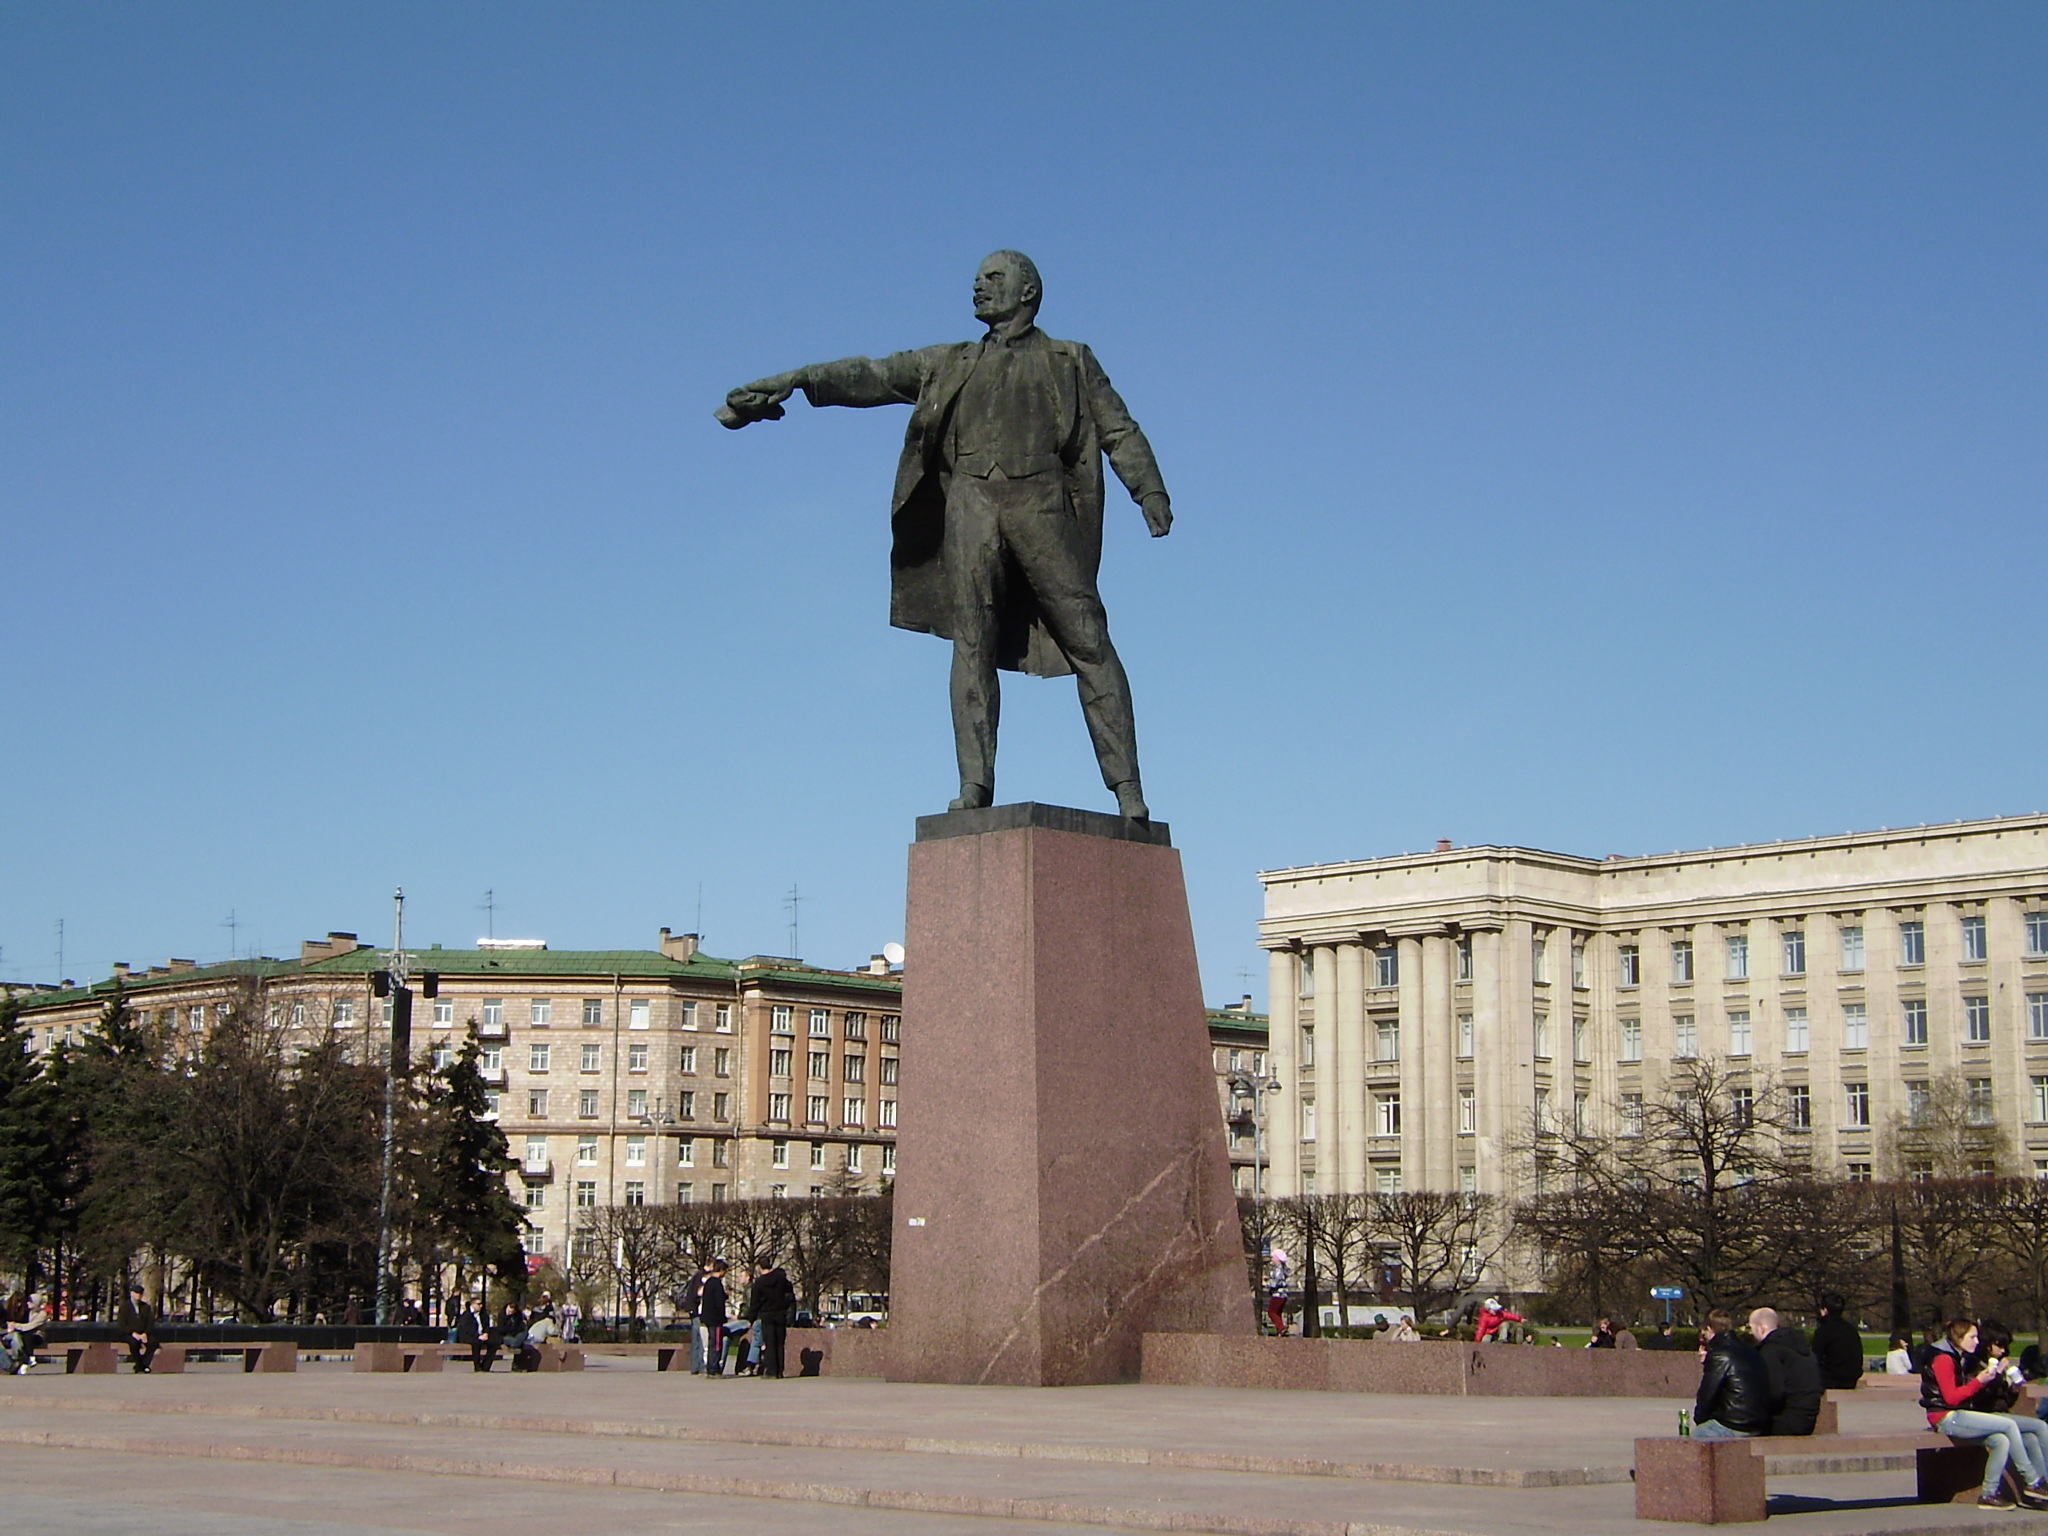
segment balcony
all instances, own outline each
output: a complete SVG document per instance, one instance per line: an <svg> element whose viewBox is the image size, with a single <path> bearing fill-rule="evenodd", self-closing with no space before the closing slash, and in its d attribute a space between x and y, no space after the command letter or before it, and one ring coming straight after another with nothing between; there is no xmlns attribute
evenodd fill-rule
<svg viewBox="0 0 2048 1536"><path fill-rule="evenodd" d="M479 1067L479 1077L485 1086L495 1088L503 1088L507 1080L506 1069L502 1066L497 1067Z"/></svg>
<svg viewBox="0 0 2048 1536"><path fill-rule="evenodd" d="M552 1180L554 1176L552 1160L544 1157L536 1160L530 1159L521 1163L521 1172L524 1178L531 1183Z"/></svg>
<svg viewBox="0 0 2048 1536"><path fill-rule="evenodd" d="M502 1041L508 1038L508 1026L503 1020L494 1022L486 1021L476 1024L476 1035L481 1040L493 1040Z"/></svg>

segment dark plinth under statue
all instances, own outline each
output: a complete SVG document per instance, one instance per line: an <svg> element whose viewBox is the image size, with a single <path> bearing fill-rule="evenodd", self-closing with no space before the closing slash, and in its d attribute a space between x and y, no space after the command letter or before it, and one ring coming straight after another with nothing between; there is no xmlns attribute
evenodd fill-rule
<svg viewBox="0 0 2048 1536"><path fill-rule="evenodd" d="M1028 802L920 818L909 870L902 1078L887 1374L895 1380L1023 1385L1072 1385L1136 1379L1143 1332L1252 1333L1254 1325L1181 867L1164 825Z"/></svg>

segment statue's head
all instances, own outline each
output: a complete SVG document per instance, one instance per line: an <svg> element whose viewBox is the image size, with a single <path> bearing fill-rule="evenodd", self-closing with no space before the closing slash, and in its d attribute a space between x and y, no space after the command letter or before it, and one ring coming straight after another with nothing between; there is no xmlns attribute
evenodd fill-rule
<svg viewBox="0 0 2048 1536"><path fill-rule="evenodd" d="M996 325L1024 313L1034 317L1043 294L1038 270L1029 257L1017 250L998 250L985 258L978 269L973 290L975 316L985 324Z"/></svg>

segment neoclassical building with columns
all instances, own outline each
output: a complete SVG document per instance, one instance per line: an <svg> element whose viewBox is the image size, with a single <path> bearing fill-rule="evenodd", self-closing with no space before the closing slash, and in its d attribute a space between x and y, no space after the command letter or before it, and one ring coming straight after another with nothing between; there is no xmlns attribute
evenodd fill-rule
<svg viewBox="0 0 2048 1536"><path fill-rule="evenodd" d="M1971 1121L2003 1132L1999 1171L2048 1172L2048 815L2029 815L1642 857L1591 858L1516 847L1470 847L1265 872L1260 943L1270 958L1270 1063L1283 1088L1273 1115L1270 1188L1277 1194L1426 1189L1516 1193L1520 1170L1510 1152L1540 1127L1619 1131L1679 1061L1709 1056L1780 1096L1795 1135L1808 1138L1816 1171L1851 1178L1911 1177L1886 1132L1945 1089L1965 1096Z"/></svg>

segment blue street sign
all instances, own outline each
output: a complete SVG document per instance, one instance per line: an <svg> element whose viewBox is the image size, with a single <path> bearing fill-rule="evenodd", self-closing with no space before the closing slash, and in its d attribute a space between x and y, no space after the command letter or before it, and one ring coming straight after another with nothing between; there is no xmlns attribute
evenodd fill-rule
<svg viewBox="0 0 2048 1536"><path fill-rule="evenodd" d="M1684 1292L1681 1287L1657 1286L1651 1288L1650 1294L1653 1299L1664 1300L1675 1300L1683 1298Z"/></svg>

